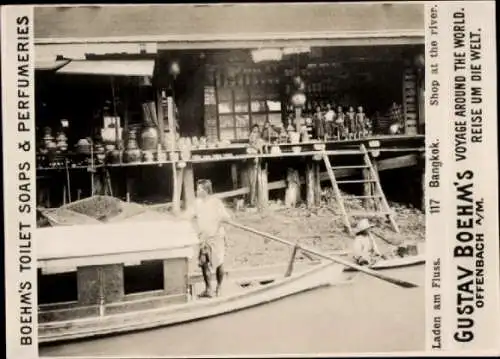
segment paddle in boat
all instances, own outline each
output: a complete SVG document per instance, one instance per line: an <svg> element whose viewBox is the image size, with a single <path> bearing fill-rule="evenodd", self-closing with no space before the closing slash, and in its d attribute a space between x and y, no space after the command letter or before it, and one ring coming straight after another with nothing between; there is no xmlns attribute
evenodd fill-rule
<svg viewBox="0 0 500 359"><path fill-rule="evenodd" d="M82 225L65 226L49 213L53 227L37 228L38 304L39 344L102 336L183 323L233 312L274 301L292 295L325 286L349 283L350 275L343 272L346 266L403 288L414 288L415 284L383 274L373 269L360 266L340 257L325 254L231 221L226 223L232 226L291 247L293 251L288 262L280 265L226 271L222 295L214 298L197 298L203 287L201 274L190 270L190 263L198 244L198 238L190 222L172 217L158 216L134 216L135 220L108 221L106 225L92 221ZM296 257L299 250L319 258L309 262L297 262ZM122 213L123 220L128 215Z"/></svg>

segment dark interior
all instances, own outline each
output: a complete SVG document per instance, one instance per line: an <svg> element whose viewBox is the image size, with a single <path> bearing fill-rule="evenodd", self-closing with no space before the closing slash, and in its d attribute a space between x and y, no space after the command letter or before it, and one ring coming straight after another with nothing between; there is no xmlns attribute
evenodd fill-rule
<svg viewBox="0 0 500 359"><path fill-rule="evenodd" d="M142 261L140 265L124 266L124 295L164 289L164 268L162 260L155 260L151 261Z"/></svg>

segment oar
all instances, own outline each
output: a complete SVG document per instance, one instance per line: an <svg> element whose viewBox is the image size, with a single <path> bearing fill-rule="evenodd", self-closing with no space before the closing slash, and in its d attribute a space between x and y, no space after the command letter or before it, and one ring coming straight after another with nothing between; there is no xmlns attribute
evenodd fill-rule
<svg viewBox="0 0 500 359"><path fill-rule="evenodd" d="M380 234L372 230L371 233L372 233L376 236L381 239L388 244L395 247L399 247L400 243L401 245L401 241L397 244L393 243L386 238Z"/></svg>
<svg viewBox="0 0 500 359"><path fill-rule="evenodd" d="M317 256L331 261L336 262L355 269L366 274L388 282L405 288L414 288L419 286L413 283L391 277L385 275L371 269L361 266L355 264L341 258L324 254L313 249L302 246L288 241L267 233L259 231L249 227L236 223L232 221L227 221L225 222L235 227L261 236L281 243L290 246L294 247L296 246L303 251L308 252Z"/></svg>

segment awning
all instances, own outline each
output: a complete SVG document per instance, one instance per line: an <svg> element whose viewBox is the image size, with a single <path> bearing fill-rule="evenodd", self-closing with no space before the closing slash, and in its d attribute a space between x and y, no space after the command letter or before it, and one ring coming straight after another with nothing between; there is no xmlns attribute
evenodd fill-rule
<svg viewBox="0 0 500 359"><path fill-rule="evenodd" d="M57 71L58 74L68 74L91 75L120 76L152 76L154 69L154 60L76 60L69 63Z"/></svg>

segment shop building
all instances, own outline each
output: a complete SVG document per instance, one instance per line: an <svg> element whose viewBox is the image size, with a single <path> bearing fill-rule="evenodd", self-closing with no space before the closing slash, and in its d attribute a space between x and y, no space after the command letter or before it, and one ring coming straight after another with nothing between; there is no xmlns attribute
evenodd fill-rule
<svg viewBox="0 0 500 359"><path fill-rule="evenodd" d="M170 202L177 209L194 198L194 184L198 178L211 178L220 197L246 196L247 201L264 206L269 196L287 187L286 170L298 171L299 178L308 176L308 168L317 167L315 183L327 178L323 164L314 161L311 151L321 149L332 151L367 146L378 171L408 170L408 186L421 191L425 121L424 104L424 61L423 4L312 4L125 6L40 7L35 9L37 132L38 141L37 172L40 206L52 207L94 194L109 194L129 200L161 203ZM254 125L258 125L262 146L258 150L248 144ZM356 175L354 171L344 170L343 177ZM352 159L338 160L341 165L348 165ZM330 157L334 163L337 159L333 152ZM335 121L343 119L342 127Z"/></svg>

